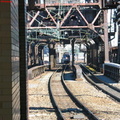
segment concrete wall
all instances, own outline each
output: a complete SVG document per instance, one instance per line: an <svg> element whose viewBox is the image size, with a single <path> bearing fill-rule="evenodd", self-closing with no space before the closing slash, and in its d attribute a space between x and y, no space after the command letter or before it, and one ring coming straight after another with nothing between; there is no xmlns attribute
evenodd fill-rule
<svg viewBox="0 0 120 120"><path fill-rule="evenodd" d="M26 63L27 59L26 52L26 41L25 22L25 4L24 0L12 0L12 2L10 3L6 3L0 2L0 120L27 120L28 113L27 96L27 68Z"/></svg>
<svg viewBox="0 0 120 120"><path fill-rule="evenodd" d="M34 79L35 78L39 76L46 71L44 70L49 66L45 65L43 65L39 66L33 67L28 70L28 80Z"/></svg>
<svg viewBox="0 0 120 120"><path fill-rule="evenodd" d="M20 86L19 67L19 36L18 17L18 0L12 0L12 3L4 3L0 2L0 120L19 120L20 118Z"/></svg>

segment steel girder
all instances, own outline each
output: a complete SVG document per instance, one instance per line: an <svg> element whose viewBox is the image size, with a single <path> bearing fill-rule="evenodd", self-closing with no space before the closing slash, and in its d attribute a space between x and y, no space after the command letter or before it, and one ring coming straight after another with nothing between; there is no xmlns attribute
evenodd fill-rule
<svg viewBox="0 0 120 120"><path fill-rule="evenodd" d="M30 36L35 32L38 33L36 37L35 35L34 39L38 40L38 38L43 38L43 35L48 36L48 38L59 39L57 40L64 39L68 39L72 37L70 36L76 37L74 36L79 36L81 41L85 39L85 37L88 38L95 39L93 38L100 36L102 39L104 35L104 29L103 12L101 9L101 0L100 0L93 3L70 3L64 3L46 4L45 7L45 11L28 11L27 14L28 22L27 26L28 38L32 40L33 38L33 37ZM90 17L90 12L92 16L93 17L89 18L86 16L89 16ZM42 4L37 4L34 6L39 6ZM71 31L75 31L73 35ZM91 33L90 31L92 31L92 35ZM88 15L87 13L88 11Z"/></svg>

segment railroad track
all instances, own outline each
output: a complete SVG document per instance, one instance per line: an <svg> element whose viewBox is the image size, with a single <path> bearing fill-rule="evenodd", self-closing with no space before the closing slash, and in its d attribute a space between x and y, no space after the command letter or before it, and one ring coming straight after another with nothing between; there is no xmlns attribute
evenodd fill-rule
<svg viewBox="0 0 120 120"><path fill-rule="evenodd" d="M64 75L64 71L62 71L62 67L61 67L55 71L51 77L49 81L49 91L51 99L51 101L57 112L58 120L68 120L72 119L79 120L98 120L98 119L94 114L78 101L67 87L65 83L64 82L63 77L64 79L63 73Z"/></svg>
<svg viewBox="0 0 120 120"><path fill-rule="evenodd" d="M96 87L101 90L103 90L101 91L107 94L112 98L117 101L120 102L120 89L116 87L114 87L114 86L107 83L103 81L98 78L88 69L82 64L80 64L81 68L82 68L84 77L86 78L88 82L89 82Z"/></svg>

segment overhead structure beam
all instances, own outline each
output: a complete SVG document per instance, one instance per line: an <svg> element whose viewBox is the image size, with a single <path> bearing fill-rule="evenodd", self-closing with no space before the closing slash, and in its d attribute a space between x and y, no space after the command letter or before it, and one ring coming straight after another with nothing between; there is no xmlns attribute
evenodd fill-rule
<svg viewBox="0 0 120 120"><path fill-rule="evenodd" d="M38 11L33 18L29 24L29 27L31 27L31 26L37 17L39 15L40 11Z"/></svg>
<svg viewBox="0 0 120 120"><path fill-rule="evenodd" d="M101 4L98 3L74 3L74 6L97 6ZM46 3L45 6L46 7L51 6L49 7L55 6L59 6L60 3L53 3L55 4L51 3L51 4ZM61 3L61 6L73 6L73 3ZM42 4L35 4L35 6L42 6Z"/></svg>
<svg viewBox="0 0 120 120"><path fill-rule="evenodd" d="M60 29L73 29L78 28L76 29L83 28L89 28L89 26L61 26ZM47 29L45 28L57 29L57 27L56 26L52 26L42 27L37 26L39 27L27 27L28 30L33 29ZM100 28L104 26L102 25L98 25L94 26L94 28Z"/></svg>
<svg viewBox="0 0 120 120"><path fill-rule="evenodd" d="M61 23L61 27L63 24L70 14L71 11L73 7L71 7L64 18Z"/></svg>
<svg viewBox="0 0 120 120"><path fill-rule="evenodd" d="M55 20L46 7L45 10L46 10L48 14L51 18L55 24L56 26L57 24Z"/></svg>
<svg viewBox="0 0 120 120"><path fill-rule="evenodd" d="M38 36L35 37L36 41L40 36L40 39L45 38L43 37L44 35L47 36L52 37L59 40L62 39L69 39L65 36L65 32L66 32L70 30L68 29L75 31L78 35L78 33L80 29L87 30L79 37L84 40L86 36L87 37L92 37L90 38L98 37L98 36L102 37L102 34L98 33L96 29L99 28L103 29L104 24L103 23L97 24L96 25L96 21L100 18L98 17L102 14L101 9L101 2L102 1L98 0L98 2L88 3L80 3L82 2L74 3L58 3L48 4L46 1L45 7L45 11L43 12L38 12L32 11L36 15L32 16L32 15L30 16L34 18L29 22L30 26L27 26L28 32L32 34L32 32L38 32ZM89 8L94 11L95 8L97 10L96 15L92 16L94 17L91 21L91 23L89 20L82 10L86 10ZM69 17L72 15L73 15L77 18L74 18L84 22L84 24L83 25L80 21L79 24L69 24L71 18ZM92 34L87 35L87 33L89 29L96 33ZM40 6L43 4L35 4L35 6ZM28 39L33 39L33 38L29 36ZM36 25L31 25L34 23L36 23ZM69 36L68 34L68 38L71 34L71 32ZM27 13L28 15L31 13ZM49 20L48 18L49 15ZM77 35L72 35L75 36ZM84 36L82 35L85 35L85 37ZM38 16L38 20L37 18ZM62 32L63 30L64 32ZM77 13L79 14L76 14Z"/></svg>
<svg viewBox="0 0 120 120"><path fill-rule="evenodd" d="M100 10L94 19L92 23L93 24L94 24L101 12L101 10Z"/></svg>
<svg viewBox="0 0 120 120"><path fill-rule="evenodd" d="M86 23L88 26L88 22L83 15L78 8L77 6L76 8L78 12Z"/></svg>

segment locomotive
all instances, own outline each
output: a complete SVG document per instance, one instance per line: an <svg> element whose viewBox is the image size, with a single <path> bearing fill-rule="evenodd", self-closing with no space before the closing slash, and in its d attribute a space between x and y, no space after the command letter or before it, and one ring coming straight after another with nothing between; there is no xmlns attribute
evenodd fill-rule
<svg viewBox="0 0 120 120"><path fill-rule="evenodd" d="M70 57L69 53L64 53L62 59L62 63L66 64L70 63Z"/></svg>

